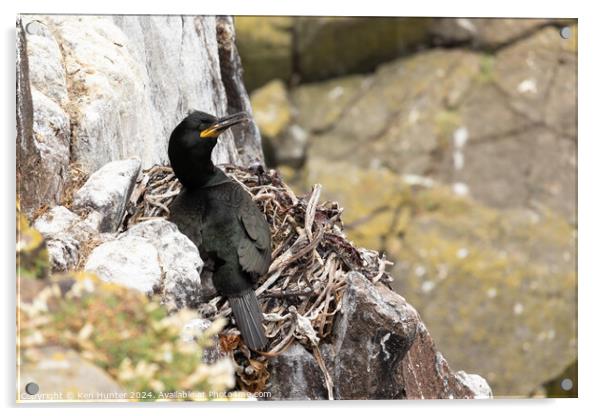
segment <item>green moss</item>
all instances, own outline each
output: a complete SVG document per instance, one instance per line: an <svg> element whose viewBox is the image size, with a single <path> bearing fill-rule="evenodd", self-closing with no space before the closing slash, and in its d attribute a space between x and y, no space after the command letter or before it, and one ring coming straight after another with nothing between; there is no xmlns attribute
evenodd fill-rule
<svg viewBox="0 0 602 416"><path fill-rule="evenodd" d="M293 17L261 16L236 16L234 21L237 37L237 45L244 70L243 75L245 85L249 91L253 90L276 78L287 82L291 79L293 59L292 31Z"/></svg>
<svg viewBox="0 0 602 416"><path fill-rule="evenodd" d="M576 313L575 230L566 220L550 211L542 211L536 214L523 210L497 211L468 198L460 198L444 187L418 190L407 203L412 207L412 213L401 239L387 243L387 253L397 264L394 275L403 277L393 284L420 312L440 348L445 354L451 365L485 375L497 395L524 394L540 379L553 376L576 357ZM522 374L520 381L516 374Z"/></svg>
<svg viewBox="0 0 602 416"><path fill-rule="evenodd" d="M319 80L338 75L369 71L374 69L378 64L396 58L428 40L429 18L392 18L336 17L303 17L296 20L295 27L300 74L304 81Z"/></svg>
<svg viewBox="0 0 602 416"><path fill-rule="evenodd" d="M483 84L492 82L494 78L494 74L495 56L491 54L483 54L481 58L480 66L480 70L477 77L477 81Z"/></svg>
<svg viewBox="0 0 602 416"><path fill-rule="evenodd" d="M441 111L435 115L436 130L439 138L443 138L447 140L452 136L455 130L461 126L461 118L459 114L455 111L451 110Z"/></svg>

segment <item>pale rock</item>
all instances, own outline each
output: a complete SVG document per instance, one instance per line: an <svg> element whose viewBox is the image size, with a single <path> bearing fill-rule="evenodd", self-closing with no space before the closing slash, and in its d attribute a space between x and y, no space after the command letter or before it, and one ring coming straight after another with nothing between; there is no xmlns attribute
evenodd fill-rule
<svg viewBox="0 0 602 416"><path fill-rule="evenodd" d="M185 306L193 307L201 302L200 292L201 288L200 274L204 265L197 248L186 236L179 232L176 225L163 219L144 221L132 227L124 234L125 238L136 236L147 239L156 249L163 276L162 291L163 300L167 305L169 309L179 309Z"/></svg>
<svg viewBox="0 0 602 416"><path fill-rule="evenodd" d="M45 239L51 266L53 271L68 271L78 264L80 257L80 248L90 240L98 235L100 224L100 214L94 211L90 212L87 217L83 219L63 206L57 206L40 216L34 223L34 227L42 234Z"/></svg>
<svg viewBox="0 0 602 416"><path fill-rule="evenodd" d="M64 235L56 239L48 240L46 243L48 254L51 265L53 271L67 271L76 265L79 259L80 243L72 237Z"/></svg>
<svg viewBox="0 0 602 416"><path fill-rule="evenodd" d="M97 273L104 280L133 288L145 293L156 292L161 293L161 299L169 311L175 311L185 307L196 308L202 301L200 276L203 266L197 247L185 236L179 232L176 225L164 219L157 219L138 223L111 241L106 242L93 249L84 269Z"/></svg>
<svg viewBox="0 0 602 416"><path fill-rule="evenodd" d="M23 22L27 36L27 45L29 64L33 70L29 72L31 85L59 105L65 104L68 100L67 79L63 62L63 58L59 44L46 24L32 16L23 16Z"/></svg>
<svg viewBox="0 0 602 416"><path fill-rule="evenodd" d="M493 394L491 388L487 382L484 378L477 374L469 374L463 371L458 371L455 375L456 379L467 387L475 393L474 398L479 399L483 399L492 398Z"/></svg>
<svg viewBox="0 0 602 416"><path fill-rule="evenodd" d="M18 77L17 112L18 126L17 167L21 205L29 217L42 205L53 205L61 201L70 164L78 164L87 174L114 160L138 158L144 168L168 162L167 151L169 135L178 122L194 108L221 116L233 111L249 110L248 97L241 80L238 52L225 40L234 38L231 24L222 19L220 28L214 16L109 16L27 15L18 21L17 46L17 71ZM263 163L259 132L253 121L223 133L213 154L214 163Z"/></svg>
<svg viewBox="0 0 602 416"><path fill-rule="evenodd" d="M102 280L135 289L144 293L150 293L160 286L162 275L158 253L154 246L146 238L135 236L126 236L102 244L93 250L87 261L84 270L97 274Z"/></svg>
<svg viewBox="0 0 602 416"><path fill-rule="evenodd" d="M46 238L50 238L66 231L75 223L81 219L78 216L65 207L63 206L57 206L38 218L34 223L34 227Z"/></svg>
<svg viewBox="0 0 602 416"><path fill-rule="evenodd" d="M69 116L57 103L32 86L31 91L33 107L33 140L36 152L40 155L40 165L36 168L46 173L45 186L39 189L45 201L59 201L67 179L67 168L69 164L70 128Z"/></svg>
<svg viewBox="0 0 602 416"><path fill-rule="evenodd" d="M100 232L112 232L116 231L120 224L124 214L125 209L140 169L140 161L133 159L110 162L91 175L84 185L75 193L74 197L73 206L75 210L97 210L102 216L100 228Z"/></svg>

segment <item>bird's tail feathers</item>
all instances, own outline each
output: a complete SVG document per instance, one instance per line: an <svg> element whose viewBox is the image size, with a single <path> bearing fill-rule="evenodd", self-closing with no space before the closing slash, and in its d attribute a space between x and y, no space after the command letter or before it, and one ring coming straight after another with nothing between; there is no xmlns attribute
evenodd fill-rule
<svg viewBox="0 0 602 416"><path fill-rule="evenodd" d="M257 297L252 289L239 296L230 296L228 298L237 326L240 331L245 342L251 349L259 351L263 349L267 343L264 329L262 324L263 320L263 315Z"/></svg>

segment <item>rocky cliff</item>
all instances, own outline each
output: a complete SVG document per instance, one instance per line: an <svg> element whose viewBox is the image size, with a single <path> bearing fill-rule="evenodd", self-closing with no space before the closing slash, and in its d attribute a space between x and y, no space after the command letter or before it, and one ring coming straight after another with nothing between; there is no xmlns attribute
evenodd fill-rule
<svg viewBox="0 0 602 416"><path fill-rule="evenodd" d="M343 218L350 240L359 245L384 252L395 262L393 287L417 308L451 365L484 374L497 395L532 395L555 378L558 390L566 368L574 368L577 354L576 287L577 72L578 28L575 21L543 19L433 19L411 18L385 19L357 18L237 17L243 64L248 63L247 79L254 88L250 99L264 139L267 163L279 169L298 192L304 192L317 182L324 186L324 197L338 201L346 208ZM273 69L270 81L254 69L264 65ZM380 30L367 30L380 22ZM286 72L284 62L292 62Z"/></svg>
<svg viewBox="0 0 602 416"><path fill-rule="evenodd" d="M274 260L267 275L261 278L256 291L266 318L269 342L268 353L260 354L249 351L241 341L238 330L229 323L202 355L202 365L213 365L220 359L231 360L239 389L273 400L343 399L415 399L488 398L493 395L485 379L478 375L450 369L416 310L402 297L390 289L391 277L386 270L388 262L376 252L355 247L348 242L339 219L341 212L336 203L319 203L319 187L310 195L295 197L275 172L228 168L228 173L252 193L268 219L274 239ZM103 310L102 302L118 305L142 294L158 300L164 313L178 314L189 310L186 320L170 327L184 339L192 327L202 331L229 314L229 309L211 286L211 268L206 268L195 246L172 224L162 218L166 210L153 217L147 214L168 204L156 201L161 185L180 187L168 167L152 168L139 175L139 162L134 160L112 161L93 174L75 194L73 210L58 205L40 216L33 225L45 238L53 276L49 281L35 282L25 276L20 286L25 294L21 312L27 325L23 332L25 361L21 375L24 382L33 378L49 383L40 366L57 356L74 356L72 339L95 334L90 343L77 341L76 347L84 356L105 356L108 350L118 347L126 362L105 362L107 372L127 381L120 392L144 381L124 378L122 366L165 367L162 355L142 364L133 362L130 356L145 355L139 345L117 347L112 339L112 313ZM63 322L65 310L73 310L74 297L80 299L81 284L91 286L79 320L69 325ZM99 372L80 360L61 359L83 374ZM172 370L165 370L169 374L155 378L148 388L157 395L164 390L159 388ZM144 309L143 304L133 304L131 312L144 322ZM55 374L54 385L69 385L68 381ZM99 280L122 289L103 289L96 279L98 275ZM67 350L52 348L46 343L51 339ZM81 386L81 391L92 392L97 384ZM95 302L96 312L86 310L89 302ZM124 220L117 225L111 220L120 217ZM82 269L87 273L80 278L76 273ZM57 337L56 330L69 333ZM32 338L31 330L42 335ZM107 390L107 381L98 388ZM134 329L122 328L127 334Z"/></svg>
<svg viewBox="0 0 602 416"><path fill-rule="evenodd" d="M193 386L213 371L203 367L189 367L189 358L170 362L168 351L155 355L118 337L137 333L147 346L166 347L152 337L174 321L154 323L156 307L147 305L129 290L157 296L165 312L193 309L193 318L184 327L209 328L207 322L228 311L212 290L202 261L191 243L164 219L149 219L145 213L166 214L155 191L173 198L179 188L165 165L167 139L171 129L191 107L219 114L250 107L241 76L231 19L207 17L165 17L23 16L17 25L17 135L18 197L25 212L45 239L54 280L33 280L21 269L22 309L30 324L20 332L24 352L21 380L40 375L39 368L49 353L56 358L56 352L45 349L49 340L68 350L62 356L71 358L72 350L98 363L126 388L172 389ZM491 397L491 391L482 377L450 370L415 309L388 287L391 279L385 269L387 262L376 253L353 246L346 240L337 203L318 203L319 193L296 197L274 172L252 167L263 162L258 131L254 124L222 137L215 156L216 162L242 165L250 168L228 173L249 186L275 230L287 229L274 253L275 262L259 289L274 350L273 358L253 355L240 343L236 330L231 325L219 334L218 356L230 357L237 365L219 368L237 376L238 388L249 391L268 390L274 399L361 398L464 398ZM91 278L72 274L84 268L121 289L104 289ZM191 370L181 385L173 386L174 378L160 376L177 368L179 377ZM311 275L297 276L305 264L312 264ZM304 288L301 293L287 293L288 284ZM26 221L23 217L20 238L28 238ZM133 320L119 318L119 312L135 316ZM83 292L93 300L79 303ZM228 378L221 388L234 387ZM80 361L67 359L74 367Z"/></svg>

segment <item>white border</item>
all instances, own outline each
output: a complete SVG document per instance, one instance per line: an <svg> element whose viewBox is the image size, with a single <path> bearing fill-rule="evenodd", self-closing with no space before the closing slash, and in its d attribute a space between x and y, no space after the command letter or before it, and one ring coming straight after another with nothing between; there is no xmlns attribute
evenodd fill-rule
<svg viewBox="0 0 602 416"><path fill-rule="evenodd" d="M509 411L549 415L590 414L590 409L599 408L600 368L600 306L601 287L600 252L602 206L600 192L602 178L601 119L602 104L600 48L602 21L592 1L560 1L528 2L524 0L508 0L493 2L473 2L464 0L395 2L391 0L372 0L364 2L314 0L290 1L239 0L136 2L120 0L104 0L96 2L57 0L23 0L19 2L2 2L3 42L3 77L5 96L2 101L3 149L4 162L2 170L4 197L0 205L2 212L2 263L5 267L2 331L6 336L2 344L4 372L0 386L4 406L11 406L14 399L14 360L14 214L13 205L15 193L14 140L14 19L17 12L73 13L189 14L322 15L360 15L538 17L579 17L579 223L579 387L579 400L497 400L492 403L476 402L355 402L336 403L334 408L327 403L275 403L246 405L241 403L213 404L209 406L171 406L184 413L214 411L224 415L260 412L264 414L309 414L319 409L331 412L355 408L362 413L368 413L373 406L381 407L378 412L402 412L426 414L459 413L466 415L507 415ZM44 412L105 414L106 407L64 408L53 406ZM141 405L114 410L141 411L146 415L166 413L165 405Z"/></svg>

